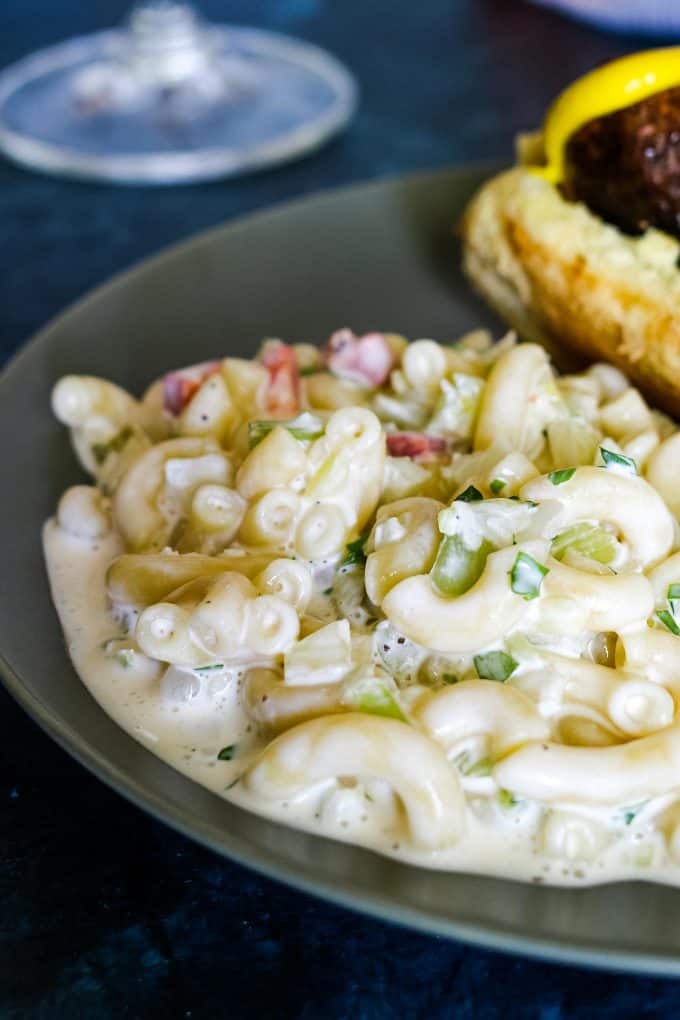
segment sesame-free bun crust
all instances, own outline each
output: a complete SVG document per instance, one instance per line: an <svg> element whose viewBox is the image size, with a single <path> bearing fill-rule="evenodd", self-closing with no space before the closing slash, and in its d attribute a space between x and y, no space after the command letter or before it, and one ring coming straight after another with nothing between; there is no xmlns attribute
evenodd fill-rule
<svg viewBox="0 0 680 1020"><path fill-rule="evenodd" d="M680 270L677 265L680 243L668 235L652 229L640 238L628 237L580 204L566 201L554 186L524 167L517 167L488 181L472 199L462 219L465 271L475 286L503 318L525 338L542 342L553 352L565 348L584 359L614 362L655 403L674 416L680 418Z"/></svg>

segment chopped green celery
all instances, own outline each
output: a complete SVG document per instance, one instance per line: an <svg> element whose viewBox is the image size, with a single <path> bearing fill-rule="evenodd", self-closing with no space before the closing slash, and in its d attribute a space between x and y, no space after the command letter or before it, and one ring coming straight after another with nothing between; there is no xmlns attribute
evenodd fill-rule
<svg viewBox="0 0 680 1020"><path fill-rule="evenodd" d="M619 544L615 536L607 530L597 525L586 523L579 523L568 528L553 539L551 546L551 555L558 560L562 560L567 550L571 549L585 557L606 565L610 564L615 560Z"/></svg>
<svg viewBox="0 0 680 1020"><path fill-rule="evenodd" d="M539 596L543 579L549 573L549 569L538 562L526 553L520 551L517 556L510 572L511 587L514 593L521 595L527 602Z"/></svg>
<svg viewBox="0 0 680 1020"><path fill-rule="evenodd" d="M322 498L328 491L333 492L339 485L347 484L349 473L351 469L346 450L342 448L335 451L323 460L316 472L308 482L305 489L305 495L311 498Z"/></svg>
<svg viewBox="0 0 680 1020"><path fill-rule="evenodd" d="M377 392L373 398L373 410L382 421L394 423L398 428L419 430L424 427L428 419L428 408L422 404L382 392Z"/></svg>
<svg viewBox="0 0 680 1020"><path fill-rule="evenodd" d="M549 481L555 486L562 484L570 480L573 476L576 469L572 467L553 471L548 475Z"/></svg>
<svg viewBox="0 0 680 1020"><path fill-rule="evenodd" d="M512 544L520 538L530 537L528 531L540 533L543 526L541 517L547 517L547 511L540 512L538 505L512 498L494 498L473 502L467 505L455 499L451 505L440 512L438 516L438 526L441 533L448 536L460 534L467 548L474 549L485 539L497 548Z"/></svg>
<svg viewBox="0 0 680 1020"><path fill-rule="evenodd" d="M343 686L341 700L345 706L359 712L407 721L387 680L374 675L363 674L355 679L350 678Z"/></svg>
<svg viewBox="0 0 680 1020"><path fill-rule="evenodd" d="M340 617L348 619L354 625L365 626L374 619L374 612L370 607L365 590L363 565L355 564L341 567L336 573L334 583L331 590L333 603Z"/></svg>
<svg viewBox="0 0 680 1020"><path fill-rule="evenodd" d="M350 629L348 620L338 620L323 627L296 643L284 656L284 682L291 685L332 683L341 679L352 667Z"/></svg>
<svg viewBox="0 0 680 1020"><path fill-rule="evenodd" d="M488 555L494 548L487 540L483 540L477 549L471 550L466 547L460 535L446 535L441 541L434 564L430 572L432 583L440 594L450 597L458 596L469 590L480 577L484 569Z"/></svg>
<svg viewBox="0 0 680 1020"><path fill-rule="evenodd" d="M546 426L546 433L551 457L554 464L563 464L579 466L592 464L597 451L600 433L584 420L570 417L553 420Z"/></svg>
<svg viewBox="0 0 680 1020"><path fill-rule="evenodd" d="M456 758L454 762L464 776L476 778L490 776L495 762L490 757L484 757L477 760L469 765L469 756L468 752L464 752Z"/></svg>
<svg viewBox="0 0 680 1020"><path fill-rule="evenodd" d="M518 662L509 654L501 650L496 650L474 656L474 665L480 679L486 679L501 682L506 682L518 666Z"/></svg>
<svg viewBox="0 0 680 1020"><path fill-rule="evenodd" d="M483 758L470 767L465 774L470 777L483 777L490 776L494 765L493 759L488 758Z"/></svg>
<svg viewBox="0 0 680 1020"><path fill-rule="evenodd" d="M126 426L112 438L106 442L92 444L91 449L92 454L97 465L102 465L110 453L121 451L133 434L133 430L130 426Z"/></svg>
<svg viewBox="0 0 680 1020"><path fill-rule="evenodd" d="M481 396L485 383L481 378L463 373L454 373L450 382L444 378L441 382L441 395L429 424L430 430L440 433L469 438L473 430Z"/></svg>
<svg viewBox="0 0 680 1020"><path fill-rule="evenodd" d="M636 462L631 458L601 446L599 452L605 468L610 470L614 470L623 474L634 475L638 474Z"/></svg>
<svg viewBox="0 0 680 1020"><path fill-rule="evenodd" d="M428 654L425 649L411 641L399 632L386 620L379 624L374 633L374 655L379 660L380 664L395 680L401 686L416 680L422 665Z"/></svg>
<svg viewBox="0 0 680 1020"><path fill-rule="evenodd" d="M617 573L612 567L601 563L594 559L584 555L572 547L568 547L563 554L561 562L565 565L576 569L597 575L611 575Z"/></svg>
<svg viewBox="0 0 680 1020"><path fill-rule="evenodd" d="M461 678L458 671L463 665L458 658L452 660L447 656L436 654L428 654L418 674L418 682L423 685L432 687L447 686L458 683Z"/></svg>
<svg viewBox="0 0 680 1020"><path fill-rule="evenodd" d="M280 426L284 428L298 441L312 440L320 437L324 431L324 424L318 417L308 412L304 412L292 420L259 420L251 421L248 425L248 441L250 450L254 448L276 427Z"/></svg>

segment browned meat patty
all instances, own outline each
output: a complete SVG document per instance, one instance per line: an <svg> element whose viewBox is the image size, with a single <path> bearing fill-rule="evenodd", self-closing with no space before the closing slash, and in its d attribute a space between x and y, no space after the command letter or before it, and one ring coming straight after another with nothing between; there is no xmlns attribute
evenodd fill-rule
<svg viewBox="0 0 680 1020"><path fill-rule="evenodd" d="M566 174L562 189L565 197L582 201L595 213L629 233L640 233L652 225L680 238L680 86L664 91L634 105L588 122L573 135L566 147Z"/></svg>

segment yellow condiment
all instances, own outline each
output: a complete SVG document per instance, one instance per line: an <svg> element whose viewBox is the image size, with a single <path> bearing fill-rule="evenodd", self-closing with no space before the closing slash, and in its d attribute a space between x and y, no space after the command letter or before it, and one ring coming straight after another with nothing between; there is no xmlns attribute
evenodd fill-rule
<svg viewBox="0 0 680 1020"><path fill-rule="evenodd" d="M560 94L549 109L544 123L543 138L547 166L535 169L552 183L557 184L563 180L565 165L564 156L568 140L582 126L592 120L635 104L659 92L680 84L680 46L645 51L618 59L590 72L576 81Z"/></svg>

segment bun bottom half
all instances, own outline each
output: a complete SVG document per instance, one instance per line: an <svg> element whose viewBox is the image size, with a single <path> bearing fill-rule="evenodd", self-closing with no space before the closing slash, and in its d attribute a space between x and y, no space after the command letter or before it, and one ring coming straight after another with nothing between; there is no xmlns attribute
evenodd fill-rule
<svg viewBox="0 0 680 1020"><path fill-rule="evenodd" d="M592 213L582 204L565 201L555 187L526 168L518 167L489 180L471 200L461 222L464 270L472 283L498 314L524 338L543 343L563 368L569 369L581 361L605 360L618 366L654 403L675 417L680 417L680 243L668 235L652 229L640 238L627 236Z"/></svg>

